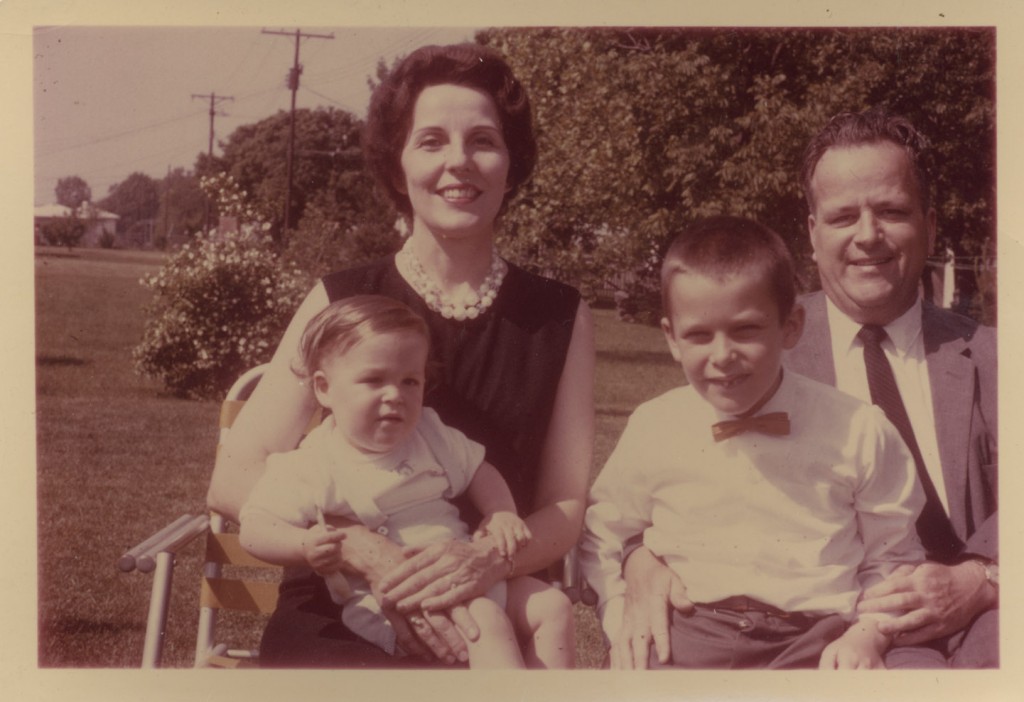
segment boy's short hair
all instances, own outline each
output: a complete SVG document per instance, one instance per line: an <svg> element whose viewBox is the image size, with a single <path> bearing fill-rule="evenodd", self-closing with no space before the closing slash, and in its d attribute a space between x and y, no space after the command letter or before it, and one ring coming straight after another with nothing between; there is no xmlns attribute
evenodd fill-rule
<svg viewBox="0 0 1024 702"><path fill-rule="evenodd" d="M670 297L669 293L671 281L675 275L689 271L711 276L722 277L738 274L758 275L769 282L779 313L780 322L788 318L794 307L798 286L794 263L789 251L781 237L770 229L752 220L735 216L721 215L701 219L693 223L675 238L666 252L661 269L661 293L664 313L671 323Z"/></svg>
<svg viewBox="0 0 1024 702"><path fill-rule="evenodd" d="M300 340L299 357L292 371L306 380L322 369L324 361L329 355L343 353L367 338L379 334L407 331L422 334L429 347L430 339L429 329L424 319L406 305L392 298L379 295L357 295L332 302L308 322Z"/></svg>

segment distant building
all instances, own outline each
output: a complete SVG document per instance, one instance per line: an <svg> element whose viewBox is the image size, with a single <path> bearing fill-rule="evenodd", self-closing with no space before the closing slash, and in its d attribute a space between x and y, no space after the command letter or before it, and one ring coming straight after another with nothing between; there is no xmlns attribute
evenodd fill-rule
<svg viewBox="0 0 1024 702"><path fill-rule="evenodd" d="M76 215L86 224L86 229L79 246L88 247L100 246L101 238L105 233L115 238L118 215L100 209L88 201L77 207ZM72 216L72 208L58 204L49 204L35 207L34 214L34 238L36 244L44 243L41 231L44 225L54 220Z"/></svg>
<svg viewBox="0 0 1024 702"><path fill-rule="evenodd" d="M101 210L91 203L82 203L79 207L77 213L78 218L85 222L85 232L78 246L85 247L98 247L102 234L107 233L113 236L117 235L119 217L112 212ZM35 236L36 244L46 244L42 234L43 225L54 220L72 216L72 209L65 205L41 205L35 209Z"/></svg>

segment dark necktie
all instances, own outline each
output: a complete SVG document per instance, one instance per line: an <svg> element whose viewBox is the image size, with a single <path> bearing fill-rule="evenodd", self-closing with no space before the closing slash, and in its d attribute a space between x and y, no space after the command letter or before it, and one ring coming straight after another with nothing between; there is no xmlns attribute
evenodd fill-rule
<svg viewBox="0 0 1024 702"><path fill-rule="evenodd" d="M880 343L889 337L883 327L865 324L857 335L864 345L864 359L872 402L882 408L889 421L895 426L912 454L918 476L926 497L926 502L917 522L918 533L928 555L936 560L949 561L962 547L943 508L935 487L926 468L890 364Z"/></svg>
<svg viewBox="0 0 1024 702"><path fill-rule="evenodd" d="M773 412L762 415L719 422L712 426L713 437L716 443L747 431L755 431L763 434L781 436L790 434L790 425L788 415L784 412Z"/></svg>

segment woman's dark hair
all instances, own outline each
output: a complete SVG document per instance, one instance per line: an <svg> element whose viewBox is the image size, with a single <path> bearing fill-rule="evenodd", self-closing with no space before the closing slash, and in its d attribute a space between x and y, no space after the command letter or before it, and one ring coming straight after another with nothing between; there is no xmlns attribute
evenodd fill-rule
<svg viewBox="0 0 1024 702"><path fill-rule="evenodd" d="M480 45L467 43L447 46L424 46L405 57L373 92L363 137L363 147L367 168L378 184L405 217L413 214L408 196L396 189L396 183L405 182L400 159L411 126L413 110L417 99L425 87L450 84L478 89L489 95L496 106L510 159L508 187L502 210L532 173L536 160L536 148L529 101L525 91L501 56L494 51Z"/></svg>

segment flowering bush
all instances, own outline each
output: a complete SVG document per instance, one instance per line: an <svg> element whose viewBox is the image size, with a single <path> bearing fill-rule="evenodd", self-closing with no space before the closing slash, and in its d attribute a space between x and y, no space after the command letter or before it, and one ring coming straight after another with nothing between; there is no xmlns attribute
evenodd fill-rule
<svg viewBox="0 0 1024 702"><path fill-rule="evenodd" d="M269 231L272 214L267 203L257 203L227 172L200 177L200 187L217 205L217 213L221 216L234 218L243 224L242 229L246 231Z"/></svg>
<svg viewBox="0 0 1024 702"><path fill-rule="evenodd" d="M201 234L170 257L158 273L140 281L153 292L142 343L134 349L136 368L141 374L162 379L167 388L180 395L197 398L221 397L235 379L246 369L268 360L287 323L301 301L308 282L298 269L282 264L267 242L251 231L231 234Z"/></svg>

